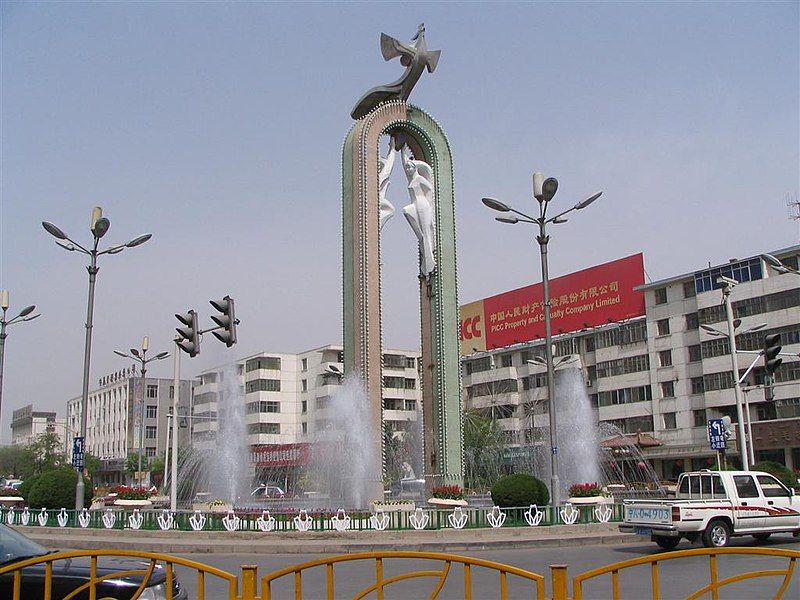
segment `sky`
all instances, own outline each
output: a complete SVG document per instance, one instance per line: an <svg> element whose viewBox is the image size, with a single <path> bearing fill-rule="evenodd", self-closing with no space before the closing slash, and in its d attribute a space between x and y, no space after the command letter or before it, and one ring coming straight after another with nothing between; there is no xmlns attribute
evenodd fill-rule
<svg viewBox="0 0 800 600"><path fill-rule="evenodd" d="M602 198L551 231L550 270L553 277L642 251L648 278L655 280L798 243L798 222L788 219L787 196L800 188L800 15L798 2L642 2L449 3L3 2L0 6L0 288L10 290L9 318L31 303L43 316L7 330L0 441L9 440L11 411L27 404L64 415L66 401L81 394L87 293L87 257L59 249L40 223L51 220L79 243L89 244L91 207L100 205L112 224L101 249L152 232L149 243L99 260L90 382L130 364L112 352L138 346L147 334L152 353L171 349L177 313L195 308L203 328L211 326L209 300L229 294L235 299L240 342L230 350L206 334L198 358L181 360L183 377L262 351L296 352L341 341L341 150L353 105L368 88L396 80L404 68L380 56L380 32L408 41L424 21L428 46L443 51L436 72L423 74L409 101L433 115L449 135L455 166L459 299L462 304L541 280L538 251L531 228L498 224L479 199L494 195L523 211L535 209L530 178L535 170L560 180L552 209L565 208L601 189ZM419 347L416 238L399 214L383 230L384 346L405 349ZM397 169L388 195L398 209L408 202L402 173ZM153 376L172 377L171 359L150 365Z"/></svg>

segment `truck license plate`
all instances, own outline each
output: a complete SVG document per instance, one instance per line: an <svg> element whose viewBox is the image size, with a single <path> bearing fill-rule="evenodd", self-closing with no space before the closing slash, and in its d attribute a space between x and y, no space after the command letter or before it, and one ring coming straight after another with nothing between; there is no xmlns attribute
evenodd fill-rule
<svg viewBox="0 0 800 600"><path fill-rule="evenodd" d="M636 535L645 535L647 536L652 535L652 528L646 527L635 527L634 530Z"/></svg>

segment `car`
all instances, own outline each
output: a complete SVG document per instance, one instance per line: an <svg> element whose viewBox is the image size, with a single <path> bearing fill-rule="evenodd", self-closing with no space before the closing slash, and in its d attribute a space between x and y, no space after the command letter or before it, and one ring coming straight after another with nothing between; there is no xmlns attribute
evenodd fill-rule
<svg viewBox="0 0 800 600"><path fill-rule="evenodd" d="M52 572L52 599L63 598L90 580L90 557L54 561ZM46 555L54 552L31 540L21 533L5 525L0 524L0 567L6 567L22 560ZM125 575L98 582L95 587L97 598L113 598L117 600L127 600L133 597L142 581L141 575ZM45 562L22 568L20 599L37 600L44 598ZM116 572L147 569L149 561L136 558L114 557L100 557L97 562L97 577L101 578ZM154 570L142 594L138 596L139 600L167 600L166 570L159 565ZM13 571L0 575L0 598L13 599ZM173 574L172 600L188 600L188 593L180 584L177 575ZM77 600L88 600L90 596L88 589L73 597Z"/></svg>
<svg viewBox="0 0 800 600"><path fill-rule="evenodd" d="M251 493L251 497L255 499L267 499L284 498L285 494L283 490L279 486L265 485L261 485L253 490Z"/></svg>

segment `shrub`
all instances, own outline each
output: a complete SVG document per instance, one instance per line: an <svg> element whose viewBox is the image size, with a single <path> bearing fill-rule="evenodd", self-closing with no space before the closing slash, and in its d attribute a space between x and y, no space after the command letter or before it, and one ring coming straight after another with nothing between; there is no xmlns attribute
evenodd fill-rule
<svg viewBox="0 0 800 600"><path fill-rule="evenodd" d="M797 488L797 480L796 478L790 469L774 461L762 461L753 465L751 470L756 471L761 471L766 472L774 476L789 488Z"/></svg>
<svg viewBox="0 0 800 600"><path fill-rule="evenodd" d="M544 506L549 504L549 493L545 484L534 476L527 474L514 474L501 477L492 488L491 493L494 504L501 507L521 507L533 504Z"/></svg>
<svg viewBox="0 0 800 600"><path fill-rule="evenodd" d="M457 485L442 485L433 487L431 491L433 498L457 500L461 500L464 496L462 488Z"/></svg>
<svg viewBox="0 0 800 600"><path fill-rule="evenodd" d="M569 497L587 497L602 496L603 494L602 489L598 483L585 483L583 484L574 484L569 489Z"/></svg>
<svg viewBox="0 0 800 600"><path fill-rule="evenodd" d="M44 472L39 475L29 489L26 499L28 505L32 508L41 508L54 509L75 507L75 491L77 480L77 474L75 470L67 466ZM89 493L85 494L84 503L86 507L90 507L92 496L90 482L87 478L83 478L86 488Z"/></svg>
<svg viewBox="0 0 800 600"><path fill-rule="evenodd" d="M37 475L32 475L25 479L20 485L18 489L18 495L24 498L26 504L30 505L29 498L29 494L31 489L41 476L41 474L35 474ZM73 499L72 506L74 506L74 497Z"/></svg>

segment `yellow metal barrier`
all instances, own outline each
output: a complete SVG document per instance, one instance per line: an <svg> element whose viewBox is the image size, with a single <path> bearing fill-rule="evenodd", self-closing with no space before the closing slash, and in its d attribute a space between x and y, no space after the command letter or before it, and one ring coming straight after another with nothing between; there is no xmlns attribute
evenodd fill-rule
<svg viewBox="0 0 800 600"><path fill-rule="evenodd" d="M774 598L777 600L782 599L790 583L800 551L768 548L701 548L662 553L619 562L582 573L573 579L573 600L583 600L583 582L610 573L612 581L612 599L617 600L621 597L620 591L619 572L627 568L650 564L652 599L660 600L659 563L677 559L704 555L709 557L710 583L688 596L687 600L694 600L710 593L713 600L719 600L719 589L727 585L744 580L766 577L783 577L783 581ZM720 580L718 576L717 557L721 555L751 555L770 556L789 559L786 569L761 570L743 573ZM567 589L556 590L554 578L554 598L567 597Z"/></svg>
<svg viewBox="0 0 800 600"><path fill-rule="evenodd" d="M429 577L434 579L430 599L437 598L444 585L454 563L464 565L464 600L472 600L472 567L479 567L497 571L499 576L500 599L504 600L508 599L508 585L507 576L511 575L534 582L537 599L544 600L545 596L544 576L505 564L446 553L401 551L386 551L357 553L324 558L292 566L270 573L262 578L262 600L271 600L271 585L273 581L288 575L294 575L294 600L301 600L303 596L302 587L302 573L307 569L324 566L326 571L326 599L332 600L336 597L335 590L334 565L341 562L364 560L375 560L375 582L367 586L353 597L353 600L359 600L374 592L378 600L383 600L385 587L398 582L412 579ZM414 571L391 577L385 579L383 571L384 561L390 559L424 559L444 562L442 569Z"/></svg>
<svg viewBox="0 0 800 600"><path fill-rule="evenodd" d="M199 600L220 600L218 592L213 598L206 593L206 574L221 579L227 589L227 600L272 600L272 582L286 576L292 576L294 599L303 599L303 572L314 567L325 567L326 599L336 598L334 570L336 564L350 561L375 560L375 580L353 596L353 600L360 600L373 594L379 600L383 600L385 588L395 583L418 578L433 578L429 599L435 599L444 587L454 564L463 565L464 599L473 599L472 582L473 568L485 568L498 573L499 598L508 599L508 576L514 576L530 582L538 600L545 600L545 577L510 565L446 553L402 551L366 552L322 558L271 572L261 579L262 596L258 595L258 575L256 565L241 566L241 595L239 595L239 577L217 568L187 559L159 553L120 550L87 550L55 553L24 560L0 567L0 575L11 574L13 581L13 600L22 600L22 569L39 564L45 564L42 597L46 600L71 600L83 593L88 593L91 600L108 600L98 597L97 584L105 580L127 576L142 576L142 582L131 598L137 600L157 565L163 563L165 569L168 599L172 600L174 569L177 565L196 571L197 589L195 597ZM695 600L707 594L714 600L719 600L719 591L723 586L750 579L769 577L783 577L774 599L782 599L790 584L800 551L780 549L743 547L695 549L661 553L620 562L579 574L572 581L572 600L583 600L583 583L603 575L611 574L612 597L616 600L621 597L619 574L623 569L650 564L651 598L660 600L659 564L671 560L708 555L710 583L689 596L687 600ZM53 562L82 557L90 558L89 581L62 599L52 598ZM721 555L769 556L788 559L787 568L753 571L719 579L717 558ZM426 560L442 562L440 568L414 571L388 577L384 573L384 562L396 559ZM98 576L98 558L111 556L145 559L146 563L139 569L131 569ZM552 600L569 600L568 565L551 565Z"/></svg>
<svg viewBox="0 0 800 600"><path fill-rule="evenodd" d="M237 576L208 565L174 556L149 552L118 550L79 550L54 553L19 561L0 567L0 575L11 573L13 577L13 595L11 600L26 600L21 596L22 568L40 564L45 564L45 574L42 595L45 600L70 600L87 591L91 600L106 600L97 596L97 584L105 580L129 576L142 576L142 582L130 600L137 600L143 592L152 573L158 563L164 563L166 571L166 587L168 598L172 599L174 567L179 566L195 570L197 574L197 600L205 600L205 578L207 574L221 579L227 582L227 599L232 600L257 600L255 593L255 567L242 567L243 575L244 589L252 592L250 596L238 596L238 580ZM53 562L83 557L90 557L90 580L61 599L51 599L52 587ZM97 559L104 556L124 557L145 559L149 562L140 569L118 571L101 576L97 574ZM216 597L208 600L218 600Z"/></svg>

